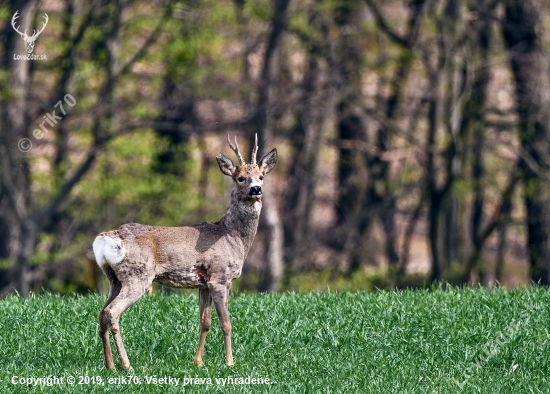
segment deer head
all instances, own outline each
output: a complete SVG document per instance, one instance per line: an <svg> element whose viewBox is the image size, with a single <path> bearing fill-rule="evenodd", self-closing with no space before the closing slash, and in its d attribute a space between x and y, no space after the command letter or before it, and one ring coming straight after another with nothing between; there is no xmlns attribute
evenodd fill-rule
<svg viewBox="0 0 550 394"><path fill-rule="evenodd" d="M15 31L20 34L25 42L26 50L28 54L32 53L34 49L35 42L39 34L43 31L47 24L49 19L48 15L45 12L44 17L45 20L42 27L39 31L35 30L33 35L29 37L26 33L26 30L22 33L15 24L18 17L20 16L18 15L19 11L16 11L12 18L11 24Z"/></svg>
<svg viewBox="0 0 550 394"><path fill-rule="evenodd" d="M222 173L232 178L235 184L239 200L244 201L261 201L263 180L264 176L272 170L277 160L277 152L275 148L267 154L257 163L256 156L258 149L257 134L251 156L251 162L247 165L239 149L236 138L234 146L227 136L227 140L230 148L234 151L237 156L239 164L235 165L232 160L222 153L216 157L219 166Z"/></svg>

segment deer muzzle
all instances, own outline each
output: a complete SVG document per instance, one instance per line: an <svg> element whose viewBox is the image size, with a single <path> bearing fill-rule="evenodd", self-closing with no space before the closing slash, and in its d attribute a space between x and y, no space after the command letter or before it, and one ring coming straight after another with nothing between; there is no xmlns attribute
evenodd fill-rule
<svg viewBox="0 0 550 394"><path fill-rule="evenodd" d="M249 195L252 196L261 196L262 194L262 190L260 186L254 186L249 189Z"/></svg>

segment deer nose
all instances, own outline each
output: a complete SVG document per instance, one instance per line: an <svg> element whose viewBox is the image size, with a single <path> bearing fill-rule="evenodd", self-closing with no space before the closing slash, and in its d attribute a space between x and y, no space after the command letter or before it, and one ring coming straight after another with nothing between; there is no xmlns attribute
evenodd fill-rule
<svg viewBox="0 0 550 394"><path fill-rule="evenodd" d="M249 191L249 195L253 196L254 195L261 195L262 193L261 187L259 186L252 186Z"/></svg>

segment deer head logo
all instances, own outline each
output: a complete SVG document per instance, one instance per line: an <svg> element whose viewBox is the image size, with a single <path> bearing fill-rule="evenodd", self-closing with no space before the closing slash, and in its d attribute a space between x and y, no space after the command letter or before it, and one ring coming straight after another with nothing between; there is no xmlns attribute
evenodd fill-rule
<svg viewBox="0 0 550 394"><path fill-rule="evenodd" d="M19 30L15 23L18 17L19 18L18 11L16 11L12 18L11 24L15 31L20 34L25 42L26 50L28 54L32 53L34 49L35 42L38 36L43 31L47 24L49 19L46 13L44 15L45 20L42 27L39 31L35 30L33 35L29 36L24 32L19 31Z"/></svg>

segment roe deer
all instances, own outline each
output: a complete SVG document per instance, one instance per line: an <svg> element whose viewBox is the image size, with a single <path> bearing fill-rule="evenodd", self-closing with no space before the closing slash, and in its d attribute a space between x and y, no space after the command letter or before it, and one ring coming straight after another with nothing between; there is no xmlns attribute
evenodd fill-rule
<svg viewBox="0 0 550 394"><path fill-rule="evenodd" d="M228 366L234 365L230 336L231 326L228 309L228 298L232 280L240 277L244 261L255 237L262 204L261 200L263 179L273 168L277 160L277 152L274 148L256 164L256 154L258 149L257 136L252 151L250 164L246 163L239 150L236 138L234 146L227 137L229 146L236 154L239 161L238 165L221 153L216 159L222 173L231 177L234 182L229 205L224 217L217 222L180 227L164 227L143 225L134 223L126 224L115 230L100 233L92 244L97 263L108 277L110 288L108 298L99 315L99 334L103 343L105 366L110 369L115 369L109 339L109 329L113 335L122 368L130 369L130 363L120 334L119 321L121 314L151 288L153 281L172 287L199 289L200 335L194 363L201 367L205 342L211 323L211 304L213 300L223 334L226 362Z"/></svg>

